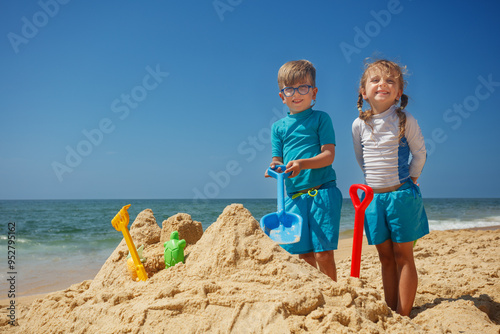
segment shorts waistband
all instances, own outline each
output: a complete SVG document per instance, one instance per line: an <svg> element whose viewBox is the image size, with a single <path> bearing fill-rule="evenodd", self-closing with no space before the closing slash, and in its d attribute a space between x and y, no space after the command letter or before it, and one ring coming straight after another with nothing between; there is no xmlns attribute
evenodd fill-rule
<svg viewBox="0 0 500 334"><path fill-rule="evenodd" d="M417 185L410 179L409 179L403 183L400 184L395 186L383 188L373 189L373 192L377 194L383 193L387 193L399 190L406 190L411 188L415 197L417 195L421 196L420 191Z"/></svg>
<svg viewBox="0 0 500 334"><path fill-rule="evenodd" d="M373 192L376 193L386 193L395 191L399 189L404 183L401 183L401 184L393 186L381 188L373 189Z"/></svg>
<svg viewBox="0 0 500 334"><path fill-rule="evenodd" d="M332 180L325 183L319 186L310 188L305 190L289 193L288 192L288 196L294 199L299 196L306 194L308 194L313 197L317 194L317 190L324 189L332 188L337 186L336 181L337 180Z"/></svg>

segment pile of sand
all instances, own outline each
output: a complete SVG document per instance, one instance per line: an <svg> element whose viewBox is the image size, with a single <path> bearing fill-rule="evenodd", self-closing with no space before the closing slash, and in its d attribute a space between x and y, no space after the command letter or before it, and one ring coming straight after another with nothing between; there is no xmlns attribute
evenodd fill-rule
<svg viewBox="0 0 500 334"><path fill-rule="evenodd" d="M414 307L411 313L412 322L420 326L424 333L500 333L500 229L495 230L463 230L435 231L418 241L414 249L414 255L419 279L419 283ZM362 259L361 279L367 286L383 292L380 270L380 264L376 253L366 254ZM349 273L350 259L338 262L340 280L345 279Z"/></svg>
<svg viewBox="0 0 500 334"><path fill-rule="evenodd" d="M378 260L374 254L362 259L361 279L348 278L350 264L348 260L338 262L339 283L335 282L298 258L289 254L264 235L258 223L242 205L230 205L196 242L200 234L196 223L187 215L171 217L173 223L184 226L185 233L179 237L189 240L185 262L164 270L162 241L172 227L166 220L161 231L150 209L141 212L131 227L131 235L136 245L144 244L145 267L150 278L144 282L133 282L127 272L125 262L128 252L124 240L119 244L93 280L80 283L35 301L19 319L20 333L234 333L395 333L460 332L499 333L499 304L500 296L498 278L500 272L499 231L469 232L473 246L478 238L483 238L486 246L476 247L467 245L452 234L434 233L417 244L416 259L421 279L413 320L393 313L383 301ZM465 250L464 256L458 254L457 248ZM449 261L451 253L457 262ZM485 271L489 278L482 278Z"/></svg>

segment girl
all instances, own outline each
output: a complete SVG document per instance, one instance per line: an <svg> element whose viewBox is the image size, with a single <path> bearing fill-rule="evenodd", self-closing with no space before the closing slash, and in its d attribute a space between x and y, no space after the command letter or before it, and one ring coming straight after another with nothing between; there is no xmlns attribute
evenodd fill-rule
<svg viewBox="0 0 500 334"><path fill-rule="evenodd" d="M356 158L364 174L366 184L374 190L374 197L365 214L365 230L369 244L376 245L382 269L382 277L385 299L390 308L402 315L409 316L415 298L418 282L418 278L413 256L413 242L429 233L428 223L419 188L416 183L425 163L426 157L426 150L423 136L416 120L410 113L404 110L409 99L403 92L405 84L403 73L405 69L393 62L385 60L379 60L367 65L360 81L358 104L359 116L352 124L352 134ZM363 99L369 103L370 109L362 111Z"/></svg>

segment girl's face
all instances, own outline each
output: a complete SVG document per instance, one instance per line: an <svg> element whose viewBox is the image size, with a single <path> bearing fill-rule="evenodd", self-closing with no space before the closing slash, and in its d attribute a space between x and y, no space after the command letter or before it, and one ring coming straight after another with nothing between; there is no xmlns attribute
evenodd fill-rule
<svg viewBox="0 0 500 334"><path fill-rule="evenodd" d="M400 77L396 77L392 73L389 75L377 69L370 69L367 74L364 88L361 89L361 93L363 97L370 105L374 114L381 113L390 108L400 98L403 93L401 88Z"/></svg>

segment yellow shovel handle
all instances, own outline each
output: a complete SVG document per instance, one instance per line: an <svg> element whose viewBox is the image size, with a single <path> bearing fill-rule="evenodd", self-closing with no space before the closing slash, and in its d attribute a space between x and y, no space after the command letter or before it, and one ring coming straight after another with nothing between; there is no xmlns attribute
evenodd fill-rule
<svg viewBox="0 0 500 334"><path fill-rule="evenodd" d="M144 267L141 262L136 248L133 242L128 229L126 226L122 231L124 237L131 255L133 260L136 267L137 274L139 279L143 281L146 281L148 277Z"/></svg>
<svg viewBox="0 0 500 334"><path fill-rule="evenodd" d="M139 280L146 281L148 277L144 267L141 262L136 248L130 235L128 228L129 219L129 215L127 209L132 205L128 205L124 206L112 220L112 224L115 229L122 232L136 268Z"/></svg>

